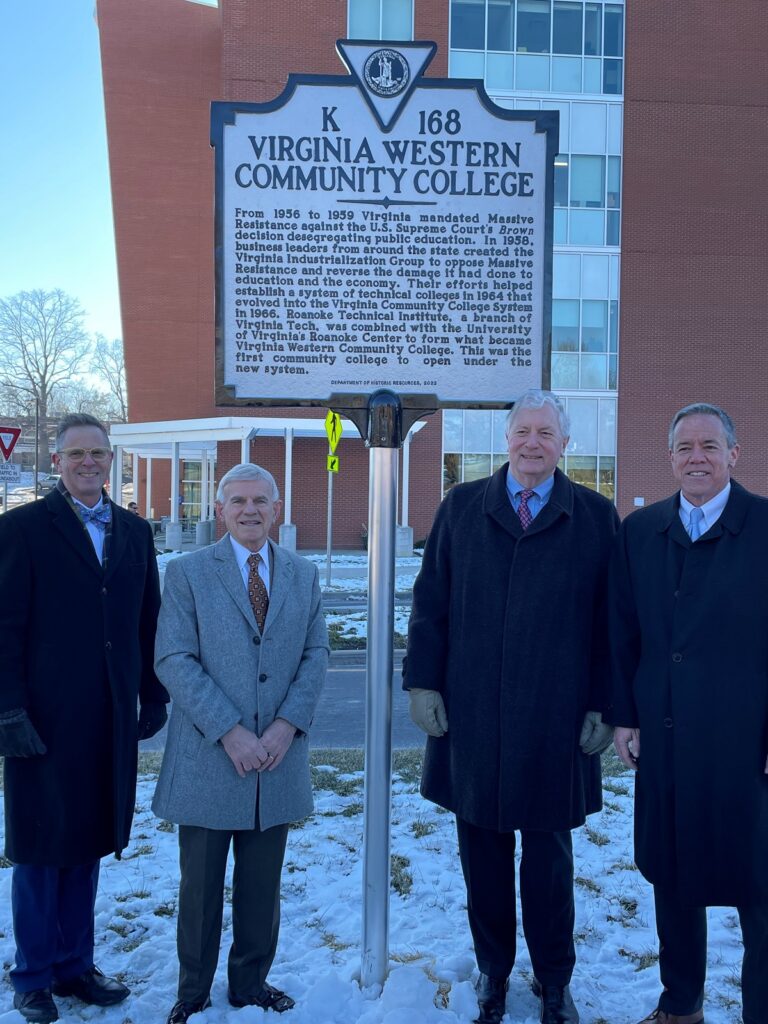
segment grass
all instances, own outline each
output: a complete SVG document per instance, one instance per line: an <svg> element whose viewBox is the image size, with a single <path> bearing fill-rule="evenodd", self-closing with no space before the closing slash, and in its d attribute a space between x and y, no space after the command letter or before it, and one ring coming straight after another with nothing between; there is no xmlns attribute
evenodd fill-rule
<svg viewBox="0 0 768 1024"><path fill-rule="evenodd" d="M411 891L413 884L413 877L409 870L410 864L409 858L399 854L393 854L391 857L391 883L394 890L401 896L407 896Z"/></svg>

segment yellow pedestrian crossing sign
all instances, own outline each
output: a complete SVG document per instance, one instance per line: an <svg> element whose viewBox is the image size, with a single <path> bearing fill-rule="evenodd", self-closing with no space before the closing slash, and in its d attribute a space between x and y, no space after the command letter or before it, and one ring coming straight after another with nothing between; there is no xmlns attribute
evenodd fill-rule
<svg viewBox="0 0 768 1024"><path fill-rule="evenodd" d="M334 455L327 455L327 468L328 472L338 473L339 469L339 457Z"/></svg>
<svg viewBox="0 0 768 1024"><path fill-rule="evenodd" d="M339 441L343 432L341 417L333 411L329 410L325 419L325 426L331 453L335 453ZM337 471L331 470L329 465L329 471Z"/></svg>

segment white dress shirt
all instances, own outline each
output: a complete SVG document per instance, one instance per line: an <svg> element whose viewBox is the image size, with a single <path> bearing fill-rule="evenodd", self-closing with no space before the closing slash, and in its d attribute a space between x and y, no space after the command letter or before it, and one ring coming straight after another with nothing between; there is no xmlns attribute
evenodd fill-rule
<svg viewBox="0 0 768 1024"><path fill-rule="evenodd" d="M248 579L250 570L248 559L253 552L243 546L230 534L230 539L241 574L246 591L248 591ZM258 566L258 572L265 585L268 596L270 592L269 549L269 544L267 540L257 553L261 556Z"/></svg>

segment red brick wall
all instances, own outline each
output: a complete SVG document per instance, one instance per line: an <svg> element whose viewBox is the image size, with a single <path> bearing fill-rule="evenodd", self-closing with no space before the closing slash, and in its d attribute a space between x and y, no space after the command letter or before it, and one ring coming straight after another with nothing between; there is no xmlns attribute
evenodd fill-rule
<svg viewBox="0 0 768 1024"><path fill-rule="evenodd" d="M267 5L249 0L220 0L219 10L178 0L96 0L100 33L131 422L227 415L260 415L260 411L214 407L213 153L209 145L210 100L266 101L282 93L289 73L346 74L335 52L335 40L346 36L347 0L291 0ZM297 525L299 547L324 547L327 483L324 442L295 440L293 520ZM359 440L350 443L346 434L340 445L341 469L334 486L334 542L343 547L359 547L361 522L367 522L368 454ZM441 495L441 417L433 415L411 445L410 520L416 540L425 537ZM416 0L416 38L436 39L440 49L429 71L434 75L447 75L448 0ZM273 472L283 490L283 441L268 438L253 445L252 458ZM153 503L159 515L168 505L168 473L153 463ZM239 444L220 445L217 477L240 460ZM289 409L286 416L319 416L321 409Z"/></svg>
<svg viewBox="0 0 768 1024"><path fill-rule="evenodd" d="M768 18L763 0L733 0L716 15L710 0L671 4L664 0L643 0L627 7L621 303L618 504L622 515L631 510L634 496L644 496L647 504L674 491L667 455L667 426L676 409L694 401L711 401L724 407L735 420L743 447L736 477L749 488L768 494L768 418L764 412L768 395L768 220L765 196L765 169L768 164L768 80L765 55L768 50Z"/></svg>

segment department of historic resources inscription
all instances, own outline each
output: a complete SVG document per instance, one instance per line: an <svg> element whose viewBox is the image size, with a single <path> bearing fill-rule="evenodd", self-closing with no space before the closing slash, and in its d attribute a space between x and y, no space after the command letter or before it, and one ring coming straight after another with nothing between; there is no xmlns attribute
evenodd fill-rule
<svg viewBox="0 0 768 1024"><path fill-rule="evenodd" d="M420 79L386 131L379 126L366 100L364 80L312 78L293 83L273 105L221 105L217 146L217 318L223 352L221 382L235 399L322 401L335 393L366 393L385 386L405 394L436 395L440 402L506 402L525 387L540 386L548 332L551 260L551 164L556 148L556 120L495 108L474 83Z"/></svg>

